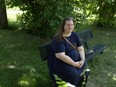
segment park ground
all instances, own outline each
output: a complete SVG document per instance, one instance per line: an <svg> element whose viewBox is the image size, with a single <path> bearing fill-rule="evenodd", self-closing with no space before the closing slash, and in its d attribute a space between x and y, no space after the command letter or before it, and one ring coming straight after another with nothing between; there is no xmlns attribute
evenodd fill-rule
<svg viewBox="0 0 116 87"><path fill-rule="evenodd" d="M22 30L16 30L4 29L0 29L0 87L51 87L51 82L48 74L47 63L42 61L41 60L39 53L39 49L38 48L40 44L47 42L44 40L29 34ZM98 28L91 27L92 31L94 35L94 39L90 42L91 46L92 46L99 43L104 44L107 46L103 53L96 56L93 61L93 65L89 64L89 68L91 69L90 75L88 81L87 87L115 87L116 85L116 39L115 41L116 35L116 29ZM16 19L13 16L11 17L8 18Z"/></svg>

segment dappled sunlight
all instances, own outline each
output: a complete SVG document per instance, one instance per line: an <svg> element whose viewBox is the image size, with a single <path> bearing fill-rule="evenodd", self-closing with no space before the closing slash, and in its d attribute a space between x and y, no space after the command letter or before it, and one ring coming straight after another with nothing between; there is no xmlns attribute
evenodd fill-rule
<svg viewBox="0 0 116 87"><path fill-rule="evenodd" d="M26 80L21 80L17 83L21 86L29 86L31 84Z"/></svg>
<svg viewBox="0 0 116 87"><path fill-rule="evenodd" d="M111 34L108 32L105 34L108 36Z"/></svg>
<svg viewBox="0 0 116 87"><path fill-rule="evenodd" d="M110 48L108 47L104 50L106 51L110 51Z"/></svg>
<svg viewBox="0 0 116 87"><path fill-rule="evenodd" d="M8 68L13 69L17 67L14 65L8 65Z"/></svg>
<svg viewBox="0 0 116 87"><path fill-rule="evenodd" d="M4 36L0 35L0 39L1 38Z"/></svg>
<svg viewBox="0 0 116 87"><path fill-rule="evenodd" d="M36 79L29 76L25 74L23 74L23 76L19 79L18 84L19 85L22 87L31 87L35 85L36 83Z"/></svg>
<svg viewBox="0 0 116 87"><path fill-rule="evenodd" d="M17 15L21 15L23 12L19 10L11 10L7 9L7 16L9 20L13 20L16 21L17 17Z"/></svg>
<svg viewBox="0 0 116 87"><path fill-rule="evenodd" d="M113 81L116 81L116 74L115 74L111 72L110 71L107 75L109 76L107 77L111 77Z"/></svg>
<svg viewBox="0 0 116 87"><path fill-rule="evenodd" d="M116 53L116 50L113 50L114 53Z"/></svg>
<svg viewBox="0 0 116 87"><path fill-rule="evenodd" d="M16 32L22 30L22 28L20 26L19 28L14 31Z"/></svg>
<svg viewBox="0 0 116 87"><path fill-rule="evenodd" d="M6 48L4 49L13 48L23 45L19 43L14 43L16 44L8 44L4 47Z"/></svg>
<svg viewBox="0 0 116 87"><path fill-rule="evenodd" d="M113 74L113 78L112 76L113 80L115 80L116 82L116 74Z"/></svg>
<svg viewBox="0 0 116 87"><path fill-rule="evenodd" d="M108 76L111 76L112 73L110 72L109 71Z"/></svg>
<svg viewBox="0 0 116 87"><path fill-rule="evenodd" d="M4 63L0 62L0 69L11 69L14 70L12 69L16 70L20 70L19 66L18 68L19 63L16 61L8 61L8 63Z"/></svg>
<svg viewBox="0 0 116 87"><path fill-rule="evenodd" d="M12 69L10 69L6 67L5 69L5 67L1 69L0 67L0 87L20 87L16 85L18 84L17 83L19 79L22 75L24 72L24 70Z"/></svg>
<svg viewBox="0 0 116 87"><path fill-rule="evenodd" d="M36 79L34 71L33 73L31 69L32 68L31 66L28 73L21 74L23 75L19 78L18 83L18 85L22 87L32 87L36 85Z"/></svg>
<svg viewBox="0 0 116 87"><path fill-rule="evenodd" d="M106 38L109 39L110 37L110 33L108 31L106 34Z"/></svg>
<svg viewBox="0 0 116 87"><path fill-rule="evenodd" d="M116 60L116 55L114 57Z"/></svg>
<svg viewBox="0 0 116 87"><path fill-rule="evenodd" d="M3 73L4 74L6 75L2 76L7 79L8 78L8 79L9 84L11 83L15 83L13 84L17 86L13 86L13 87L17 87L18 84L18 87L20 86L21 87L35 87L36 83L37 85L36 73L38 73L34 70L36 69L30 66L21 66L23 67L19 66L21 67L11 64L7 64L9 65L5 65L4 68L1 69L2 68L0 68ZM9 76L9 73L11 75L9 79L8 76ZM12 87L11 85L8 87ZM7 82L5 82L6 84L7 85ZM6 87L6 86L2 86L5 87ZM1 85L0 87L2 87Z"/></svg>
<svg viewBox="0 0 116 87"><path fill-rule="evenodd" d="M113 53L116 54L116 50L113 50ZM116 55L114 55L114 59L116 59Z"/></svg>

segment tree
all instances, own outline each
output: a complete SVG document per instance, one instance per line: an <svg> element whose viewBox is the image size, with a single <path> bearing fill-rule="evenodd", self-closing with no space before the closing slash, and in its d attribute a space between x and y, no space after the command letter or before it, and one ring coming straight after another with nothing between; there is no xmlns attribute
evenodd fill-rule
<svg viewBox="0 0 116 87"><path fill-rule="evenodd" d="M68 0L70 1L64 0L6 0L8 5L12 7L15 6L17 6L23 11L25 12L19 17L19 19L22 25L22 28L26 30L30 33L30 32L34 34L37 34L44 37L48 37L48 36L52 37L52 36L55 32L57 30L58 26L61 21L63 17L67 16L72 15L73 7L74 7L71 3L75 2L73 1L75 0Z"/></svg>
<svg viewBox="0 0 116 87"><path fill-rule="evenodd" d="M97 18L97 26L103 27L107 27L111 28L116 27L115 23L116 21L116 16L115 18L116 11L115 7L116 9L116 0L98 0L97 7L98 5L98 10L96 9L98 15Z"/></svg>
<svg viewBox="0 0 116 87"><path fill-rule="evenodd" d="M0 0L0 28L7 28L8 26L7 16L6 11L5 0Z"/></svg>
<svg viewBox="0 0 116 87"><path fill-rule="evenodd" d="M28 31L29 32L33 33L38 34L41 36L45 37L52 36L57 29L59 24L64 17L66 16L70 16L70 15L74 17L75 20L76 18L76 28L78 27L78 23L83 24L89 23L88 19L86 18L93 16L93 14L96 15L96 21L95 19L96 26L108 27L110 25L116 25L114 24L115 19L116 9L115 9L116 4L116 0L6 0L8 6L13 7L17 6L24 12L19 18L22 25L22 28ZM95 22L90 22L93 23Z"/></svg>

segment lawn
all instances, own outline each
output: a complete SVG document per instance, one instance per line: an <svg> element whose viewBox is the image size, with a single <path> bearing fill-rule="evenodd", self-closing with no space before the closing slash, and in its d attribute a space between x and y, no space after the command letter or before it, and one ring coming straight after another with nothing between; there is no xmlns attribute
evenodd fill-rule
<svg viewBox="0 0 116 87"><path fill-rule="evenodd" d="M39 53L39 48L38 50L39 45L45 42L47 40L37 39L39 38L26 33L25 31L21 30L0 29L0 87L52 87L51 81L49 77L48 72L47 63L42 61L41 60ZM115 37L116 39L116 29L108 29L92 28L92 29L94 36L94 40L92 40L90 44L93 45L98 43L102 43L106 45L107 47L104 52L103 54L100 54L95 57L93 62L93 66L92 67L90 63L89 66L90 70L91 68L90 76L88 80L88 82L87 87L115 87L116 85L116 42ZM16 14L12 14L12 13L9 9L8 18L12 20L16 20Z"/></svg>
<svg viewBox="0 0 116 87"><path fill-rule="evenodd" d="M0 87L36 87L35 85L46 83L47 85L49 81L46 81L49 79L45 79L48 77L47 71L47 67L45 63L41 62L39 55L38 47L39 45L38 41L35 39L30 35L23 31L4 30L3 30L0 30ZM43 85L43 87L47 87L45 86Z"/></svg>
<svg viewBox="0 0 116 87"><path fill-rule="evenodd" d="M34 38L33 36L28 34L24 31L8 30L0 30L0 87L38 87L39 84L39 87L50 87L51 83L49 78L47 66L46 62L42 62L40 58L39 53L38 47L41 41L42 44L42 40ZM116 34L116 30L100 29L94 29L96 28L92 29L92 30L94 34L94 38L95 38L91 43L91 45L98 43L101 43L106 44L107 48L104 52L105 53L96 56L93 62L93 66L89 66L91 70L90 76L88 82L88 87L115 87L116 83L116 50L115 46L116 42L115 40Z"/></svg>
<svg viewBox="0 0 116 87"><path fill-rule="evenodd" d="M93 44L97 43L101 43L106 44L107 47L103 54L96 56L94 62L93 61L93 66L90 67L91 69L90 77L88 83L88 87L115 87L116 85L116 66L115 68L116 64L116 44L115 46L116 42L115 38L116 36L116 30L112 29L99 29L95 28L97 29L93 29L94 34L94 38L95 38L92 42Z"/></svg>

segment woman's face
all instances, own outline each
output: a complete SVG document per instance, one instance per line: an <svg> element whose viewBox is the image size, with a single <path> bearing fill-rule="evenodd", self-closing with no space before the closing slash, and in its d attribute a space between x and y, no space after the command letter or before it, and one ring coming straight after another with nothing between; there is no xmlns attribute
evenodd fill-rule
<svg viewBox="0 0 116 87"><path fill-rule="evenodd" d="M66 20L65 23L64 28L64 32L67 33L71 33L74 29L74 24L72 20Z"/></svg>

